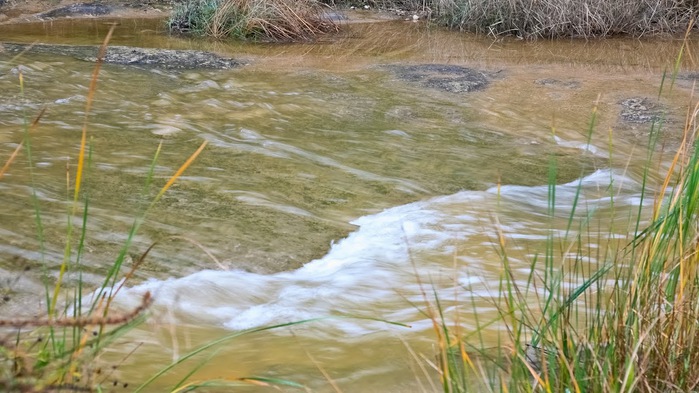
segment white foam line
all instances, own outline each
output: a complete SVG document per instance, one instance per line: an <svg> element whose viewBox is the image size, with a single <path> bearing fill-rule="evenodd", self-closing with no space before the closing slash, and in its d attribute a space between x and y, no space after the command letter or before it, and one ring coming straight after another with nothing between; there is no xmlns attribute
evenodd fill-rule
<svg viewBox="0 0 699 393"><path fill-rule="evenodd" d="M158 307L174 307L183 318L236 330L317 317L341 314L363 315L379 318L402 317L418 314L407 299L420 302L422 292L415 276L415 270L426 284L434 285L440 296L452 296L454 253L459 253L457 260L468 273L457 273L460 284L469 288L469 293L488 296L491 288L497 288L499 258L488 241L484 228L493 226L489 213L498 211L498 197L494 188L486 191L467 191L391 208L376 214L361 217L353 221L359 228L344 239L334 244L326 255L293 271L264 275L240 271L201 271L185 277L161 281L154 279L124 291L117 301L126 306L136 306L145 291L153 292ZM541 239L547 224L536 211L530 213L527 206L547 207L548 187L503 186L500 190L500 197L508 199L519 216L507 217L507 212L498 212L502 222L513 221L512 225L501 227L522 242ZM613 177L618 185L618 176L609 171L598 171L582 179L556 187L557 197L570 205L578 186L582 186L581 195L592 194L593 203L608 203L607 199L597 197L598 189L605 190ZM387 329L390 325L351 319L339 319L324 323L323 331L328 331L327 323L349 335L359 335L375 329ZM624 179L625 189L620 192L629 199L635 184L631 179ZM527 269L530 262L513 258L514 269ZM398 321L411 323L417 330L415 321Z"/></svg>

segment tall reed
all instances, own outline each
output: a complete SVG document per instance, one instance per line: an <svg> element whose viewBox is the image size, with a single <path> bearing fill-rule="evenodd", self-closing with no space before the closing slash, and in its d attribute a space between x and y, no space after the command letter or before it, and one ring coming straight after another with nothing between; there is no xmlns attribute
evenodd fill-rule
<svg viewBox="0 0 699 393"><path fill-rule="evenodd" d="M84 191L88 184L93 152L89 142L89 117L95 97L102 60L115 26L112 26L102 45L89 85L75 173L67 173L66 186L70 193L64 252L57 277L53 283L45 276L45 315L32 318L0 318L0 327L15 329L0 340L0 390L9 392L58 391L91 391L98 389L112 377L110 373L102 373L101 368L95 361L108 346L143 320L145 311L152 302L151 294L145 293L140 305L130 311L122 312L111 310L111 303L119 288L114 284L122 278L128 279L138 267L138 263L131 267L132 272L123 275L122 269L129 246L150 208L185 171L206 146L206 141L200 147L165 184L152 202L139 212L121 252L106 272L104 282L92 298L88 298L82 275L82 265L89 212L89 196ZM0 169L0 182L10 170L16 158L24 149L29 166L35 220L42 258L44 254L42 211L33 174L34 166L32 143L32 133L40 124L44 109L30 123L24 113L24 138ZM76 285L66 286L64 279L69 270L75 272L79 278ZM149 190L155 163L161 150L158 146L144 189ZM20 93L24 94L25 84L24 77L20 70L19 75ZM75 216L80 217L80 222L73 222Z"/></svg>
<svg viewBox="0 0 699 393"><path fill-rule="evenodd" d="M610 240L617 229L610 221L595 222L595 211L582 210L580 187L569 212L565 231L550 231L543 250L531 259L530 272L527 281L517 280L508 255L508 239L496 228L494 238L501 256L502 276L499 289L492 301L499 311L499 318L486 322L473 315L480 330L492 324L500 324L506 331L504 343L493 351L484 350L486 343L471 338L479 336L478 332L465 335L462 328L450 328L437 303L432 314L443 361L440 368L445 392L490 391L595 392L690 392L699 390L699 325L699 183L698 102L689 106L683 130L683 139L669 163L670 167L660 183L654 185L650 178L651 169L656 166L655 151L661 124L653 124L649 137L648 159L642 181L644 189L638 210L629 216L627 225L631 233L627 243L612 242L591 227L608 228ZM556 191L556 166L554 159L550 168L549 195L549 219L560 219ZM610 186L608 198L613 209L615 199L614 187ZM643 204L648 195L654 195L654 204Z"/></svg>
<svg viewBox="0 0 699 393"><path fill-rule="evenodd" d="M639 37L657 34L680 33L699 16L699 3L695 0L588 0L582 1L560 0L535 1L527 0L326 0L326 3L342 6L355 6L364 4L385 9L399 9L427 14L439 24L460 30L477 32L495 35L512 35L529 39L542 38L581 37L585 38L602 37L621 34Z"/></svg>
<svg viewBox="0 0 699 393"><path fill-rule="evenodd" d="M463 30L476 31L496 35L514 35L525 38L589 37L601 37L621 34L639 37L656 34L682 33L689 24L694 24L699 11L699 5L696 1L658 0L598 0L576 1L559 0L541 1L515 0L434 0L434 15L442 24Z"/></svg>

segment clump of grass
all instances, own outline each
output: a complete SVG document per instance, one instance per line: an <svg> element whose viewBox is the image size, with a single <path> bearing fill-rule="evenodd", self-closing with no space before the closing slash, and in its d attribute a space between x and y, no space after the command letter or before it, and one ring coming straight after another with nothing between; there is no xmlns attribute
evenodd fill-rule
<svg viewBox="0 0 699 393"><path fill-rule="evenodd" d="M661 34L669 34L681 32L699 16L699 3L694 0L587 0L583 1L559 0L536 1L528 0L326 0L330 4L344 6L358 6L367 5L384 9L412 11L427 15L439 24L461 30L496 35L511 35L529 39L544 38L577 37L587 38L617 35L630 35L636 37Z"/></svg>
<svg viewBox="0 0 699 393"><path fill-rule="evenodd" d="M323 2L334 6L353 7L351 6L358 7L367 6L382 9L392 9L415 10L431 7L434 0L323 0Z"/></svg>
<svg viewBox="0 0 699 393"><path fill-rule="evenodd" d="M660 186L650 225L623 248L610 248L605 255L588 255L584 238L556 239L564 250L579 250L571 255L576 261L571 265L564 262L564 253L558 253L552 246L544 255L546 272L540 284L548 294L535 307L529 306L523 294L529 288L521 288L507 277L509 297L507 315L524 315L510 325L517 356L513 363L520 371L512 374L525 376L543 389L558 391L603 392L630 392L695 391L699 386L699 369L693 366L699 358L699 330L696 323L699 318L699 271L696 267L699 244L699 194L699 146L696 142L696 118L699 106L691 109L685 129L685 140L672 161L672 167ZM602 257L601 267L587 273L581 262L590 258ZM523 332L530 328L533 334L531 344L527 349ZM575 289L565 284L572 281L584 282ZM672 185L672 193L664 193Z"/></svg>
<svg viewBox="0 0 699 393"><path fill-rule="evenodd" d="M682 32L689 25L695 28L699 5L695 0L593 0L581 1L559 0L540 1L518 0L187 0L177 5L169 23L172 29L220 39L225 38L287 40L308 40L326 32L337 31L338 27L329 15L326 5L339 6L369 6L377 8L415 12L429 17L439 24L455 29L496 35L511 35L529 39L571 37L591 38L618 35L630 35L635 37Z"/></svg>
<svg viewBox="0 0 699 393"><path fill-rule="evenodd" d="M150 204L143 207L135 221L124 245L105 275L103 283L90 298L82 280L83 263L89 206L88 194L84 191L88 184L92 153L88 140L89 116L97 88L98 77L107 45L114 30L113 26L100 49L87 94L85 114L75 172L69 171L66 180L69 206L64 255L56 281L49 279L46 263L43 259L46 314L32 318L0 318L0 328L4 333L0 339L0 391L8 392L96 391L107 385L128 388L128 382L117 381L115 374L118 364L104 365L104 371L98 359L113 342L145 319L144 313L153 300L149 293L145 294L140 305L130 311L120 312L113 309L112 302L119 290L133 274L147 253L125 274L121 274L127 253L140 225L150 209L193 162L206 145L206 142L173 174ZM44 234L41 204L38 198L33 173L32 133L39 125L44 112L43 108L30 124L24 114L24 139L7 159L0 170L0 182L24 149L32 183L32 199L38 239L43 253ZM160 150L159 145L146 181L145 190L149 189ZM70 271L78 276L77 285L68 287L63 280ZM24 76L19 72L20 92L24 94ZM81 217L81 223L75 222L74 217Z"/></svg>
<svg viewBox="0 0 699 393"><path fill-rule="evenodd" d="M515 35L523 38L600 37L623 34L638 37L655 34L682 33L690 23L694 26L694 21L699 13L699 4L692 0L594 0L580 1L558 0L540 1L518 0L433 0L433 14L440 23L453 28L496 35Z"/></svg>
<svg viewBox="0 0 699 393"><path fill-rule="evenodd" d="M206 141L174 172L151 200L134 208L138 210L132 226L120 251L105 273L102 284L95 288L85 288L82 276L86 233L89 216L89 178L93 154L88 137L90 112L95 98L99 73L109 40L114 30L114 25L101 45L88 90L80 144L75 171L68 171L66 182L68 204L65 251L56 280L48 278L48 267L43 259L46 313L32 318L0 317L0 392L77 392L128 391L139 392L145 390L152 391L154 383L167 373L178 371L180 378L169 391L177 392L208 388L228 389L242 385L305 388L293 381L270 377L223 377L219 379L197 379L196 374L216 353L215 349L232 340L252 334L316 321L306 320L256 328L230 333L191 350L140 383L122 379L119 368L142 344L136 344L134 349L115 362L107 362L103 358L123 337L146 319L146 312L154 300L148 291L144 294L139 305L130 310L121 311L114 308L113 302L118 293L134 275L158 241L154 242L126 271L127 256L138 231L151 209L194 162L207 145ZM24 113L24 139L0 167L0 182L10 170L22 152L26 155L31 178L37 235L43 252L43 238L42 211L33 177L32 133L40 124L45 110L41 110L31 123ZM155 169L162 146L161 142L156 150L145 180L143 195L150 195ZM70 272L78 276L77 284L69 286L63 280ZM24 77L20 70L19 75L20 92L24 93Z"/></svg>
<svg viewBox="0 0 699 393"><path fill-rule="evenodd" d="M604 236L591 234L595 211L581 211L580 187L571 211L562 218L556 206L556 168L554 160L550 173L549 213L551 220L565 218L569 221L565 231L551 229L544 250L531 261L529 278L525 282L515 279L515 268L509 263L507 238L498 231L495 242L502 259L502 279L492 302L499 311L499 317L492 321L481 321L474 315L478 331L464 335L461 328L449 328L438 301L431 312L441 352L439 368L445 392L489 391L604 392L699 392L699 327L699 189L699 103L689 106L682 143L672 158L667 174L653 190L650 178L660 127L657 123L651 128L648 158L642 184L646 187L641 199L646 199L649 192L655 193L655 202L650 211L644 211L643 204L628 219L631 237L628 242L605 241ZM495 349L496 354L484 350L485 342L472 342L471 337L480 336L479 331L492 324L503 326L507 342ZM597 229L608 227L610 235L614 233L614 223L600 222ZM614 191L610 186L608 197L613 207ZM650 222L643 230L642 223L649 217ZM473 384L474 375L482 383Z"/></svg>
<svg viewBox="0 0 699 393"><path fill-rule="evenodd" d="M317 0L188 0L177 5L169 22L171 29L219 39L229 38L263 40L289 41L313 39L321 34L338 31L338 26L329 16L327 6Z"/></svg>

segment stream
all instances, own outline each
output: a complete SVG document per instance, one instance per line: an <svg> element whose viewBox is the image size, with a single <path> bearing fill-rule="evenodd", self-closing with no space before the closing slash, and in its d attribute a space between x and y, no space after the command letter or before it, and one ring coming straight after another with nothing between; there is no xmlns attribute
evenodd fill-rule
<svg viewBox="0 0 699 393"><path fill-rule="evenodd" d="M494 302L503 271L497 232L503 233L516 281L526 283L534 257L543 253L549 233L573 238L581 223L569 227L569 216L593 222L583 230L589 249L605 250L632 238L639 203L652 207L652 197L640 198L649 149L655 149L646 189L656 190L680 141L694 81L699 38L691 37L675 82L668 79L683 41L679 38L536 41L528 42L445 31L417 22L348 23L340 34L315 43L284 44L215 42L169 36L159 20L121 20L110 44L154 48L208 50L243 61L247 65L229 70L176 70L104 63L87 127L92 156L84 185L89 202L82 280L91 288L98 286L126 240L132 224L178 167L206 140L208 147L161 200L150 208L129 252L128 264L158 242L117 297L117 306L125 310L137 306L146 290L156 298L148 321L135 329L102 360L120 364L119 380L137 384L196 346L235 331L314 318L321 320L246 336L226 343L195 378L236 378L253 375L294 380L317 392L334 391L324 372L345 392L432 392L437 373L421 371L436 352L432 323L424 314L426 300L438 295L447 315L466 332L476 332L476 323L499 318ZM6 295L0 304L1 317L31 316L45 311L42 271L55 281L61 264L72 197L66 186L66 167L73 182L93 63L51 53L0 54L0 156L4 162L24 136L24 125L46 108L37 128L31 131L31 165L25 148L0 183L0 290ZM99 45L110 27L106 20L87 19L0 26L0 42ZM410 70L425 71L430 63L451 71L469 69L488 83L472 91L460 91L457 83L431 84ZM496 322L480 330L482 342L495 347L505 332ZM553 161L557 168L554 217L550 214L549 173ZM652 119L664 123L657 147L648 148ZM153 187L143 190L159 142L163 145L153 172ZM40 208L44 245L38 240L33 192ZM155 389L163 389L179 379L167 374ZM80 277L71 273L66 282L73 286ZM591 269L605 261L588 258ZM77 226L83 220L79 211L73 218Z"/></svg>

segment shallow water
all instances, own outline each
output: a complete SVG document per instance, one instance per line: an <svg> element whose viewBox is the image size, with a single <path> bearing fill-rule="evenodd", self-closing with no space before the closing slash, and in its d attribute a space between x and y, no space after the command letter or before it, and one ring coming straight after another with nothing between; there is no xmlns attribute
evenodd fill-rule
<svg viewBox="0 0 699 393"><path fill-rule="evenodd" d="M349 24L342 35L317 44L221 44L166 36L153 20L121 21L112 44L212 50L244 59L250 64L240 69L179 71L104 65L88 123L92 157L86 188L90 203L84 263L88 283L97 284L123 244L131 224L173 172L206 139L210 145L172 189L150 210L129 254L136 260L152 242L159 242L118 298L120 307L134 306L146 290L156 297L151 322L136 329L111 357L119 360L137 342L147 343L124 364L123 377L135 383L192 347L232 331L310 318L336 317L240 339L227 344L200 377L238 377L252 374L287 378L307 384L313 391L332 391L317 364L345 391L431 391L407 347L432 359L431 323L422 313L425 286L435 289L451 317L457 314L465 331L474 331L474 311L482 322L498 317L490 297L496 292L503 268L496 241L499 229L505 235L509 259L524 282L550 231L572 237L581 227L567 224L579 187L582 195L575 216L580 220L589 215L594 225L582 228L592 247L606 251L608 242L626 242L640 198L650 125L621 120L624 99L644 98L667 123L660 142L670 151L679 141L693 79L684 77L658 99L663 71L671 70L681 39L532 42L496 40L434 29L418 23ZM55 276L62 257L70 195L66 188L66 164L74 172L92 64L62 56L26 54L16 60L0 52L0 156L7 157L23 138L23 126L44 107L48 109L31 135L32 171L26 153L20 156L0 184L2 191L0 263L12 298L1 306L4 315L39 312L41 247L36 234L32 188L39 199L49 274ZM390 65L429 63L460 65L480 70L492 79L486 90L462 94L445 92L401 79ZM101 21L90 20L0 27L2 41L98 44L109 27ZM555 218L550 219L548 178L552 157L558 164ZM142 191L158 143L164 143L154 171L154 187ZM698 40L692 40L681 73L692 72ZM483 331L485 342L495 345L503 327L495 323ZM403 327L365 319L337 317L347 315L384 319L410 325ZM18 73L24 77L24 94L19 91ZM662 159L654 167L661 173L666 165Z"/></svg>

